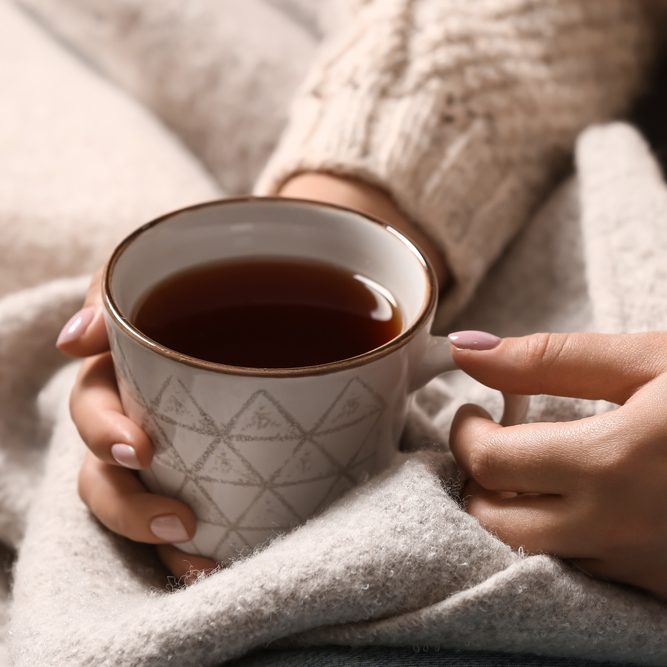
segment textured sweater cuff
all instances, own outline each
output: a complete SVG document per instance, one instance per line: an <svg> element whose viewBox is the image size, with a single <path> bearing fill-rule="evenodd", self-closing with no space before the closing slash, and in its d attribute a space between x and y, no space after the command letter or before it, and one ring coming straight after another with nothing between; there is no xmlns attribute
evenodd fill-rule
<svg viewBox="0 0 667 667"><path fill-rule="evenodd" d="M287 130L257 184L258 194L275 193L286 179L300 172L317 171L356 177L387 190L404 213L429 236L444 254L452 278L437 319L441 324L468 300L478 283L566 165L576 134L586 125L621 113L638 89L653 49L651 27L641 4L617 0L600 3L577 0L486 2L378 0L367 2L352 24L325 49L294 105Z"/></svg>
<svg viewBox="0 0 667 667"><path fill-rule="evenodd" d="M301 172L324 172L358 178L388 191L401 210L433 240L443 253L453 280L443 298L438 320L445 321L466 302L488 267L499 254L507 238L516 231L523 217L516 212L529 205L516 174L495 162L485 146L489 140L489 130L484 121L478 118L466 123L459 118L442 118L437 98L427 90L404 97L379 99L362 91L345 89L324 100L312 94L301 97L292 114L288 129L257 183L255 192L260 195L275 194L287 179Z"/></svg>

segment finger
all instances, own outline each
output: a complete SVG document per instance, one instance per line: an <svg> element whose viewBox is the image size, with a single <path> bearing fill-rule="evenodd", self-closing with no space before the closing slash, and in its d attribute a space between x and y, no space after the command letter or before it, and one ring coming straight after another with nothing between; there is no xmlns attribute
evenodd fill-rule
<svg viewBox="0 0 667 667"><path fill-rule="evenodd" d="M172 498L148 493L138 477L131 471L103 463L88 452L79 475L79 495L99 521L113 532L135 541L155 544L164 543L178 543L188 541L196 531L196 518L193 512L183 503Z"/></svg>
<svg viewBox="0 0 667 667"><path fill-rule="evenodd" d="M660 332L618 335L585 333L559 334L535 334L523 337L499 339L483 332L458 332L450 335L453 346L453 357L460 368L486 385L514 394L548 394L589 399L603 399L622 404L641 386L667 368L667 333Z"/></svg>
<svg viewBox="0 0 667 667"><path fill-rule="evenodd" d="M567 500L560 496L548 495L518 495L509 497L484 489L472 481L464 488L464 503L469 514L476 518L484 528L515 549L520 549L533 554L550 554L565 558L587 558L590 554L590 548L582 536Z"/></svg>
<svg viewBox="0 0 667 667"><path fill-rule="evenodd" d="M70 410L72 418L83 440L91 451L102 461L134 469L141 469L150 466L153 454L153 448L149 438L142 429L133 422L124 414L117 387L110 352L86 360L83 364L70 398Z"/></svg>
<svg viewBox="0 0 667 667"><path fill-rule="evenodd" d="M165 566L173 575L179 579L179 583L190 585L199 581L202 577L207 576L215 572L219 568L219 564L214 560L201 556L186 553L171 545L160 545L156 548L160 559Z"/></svg>
<svg viewBox="0 0 667 667"><path fill-rule="evenodd" d="M475 405L464 405L459 409L452 423L450 434L450 449L457 462L468 478L474 480L487 490L558 494L567 493L579 483L580 477L588 468L586 459L593 458L594 446L603 431L594 418L558 424L537 423L503 427L493 421L486 411Z"/></svg>
<svg viewBox="0 0 667 667"><path fill-rule="evenodd" d="M83 357L101 353L109 349L108 339L103 315L101 291L102 268L96 272L92 278L82 309L75 313L63 327L56 342L58 349L68 355L76 357Z"/></svg>

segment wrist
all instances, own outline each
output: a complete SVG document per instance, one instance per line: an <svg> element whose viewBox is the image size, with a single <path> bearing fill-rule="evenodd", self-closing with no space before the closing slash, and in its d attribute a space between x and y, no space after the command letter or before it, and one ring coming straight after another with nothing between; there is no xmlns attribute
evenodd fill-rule
<svg viewBox="0 0 667 667"><path fill-rule="evenodd" d="M444 259L440 251L427 235L401 211L390 196L381 189L357 179L316 172L310 172L295 175L285 182L278 192L279 196L299 198L339 205L387 222L413 240L428 257L435 271L440 285L444 286L447 281L447 271Z"/></svg>

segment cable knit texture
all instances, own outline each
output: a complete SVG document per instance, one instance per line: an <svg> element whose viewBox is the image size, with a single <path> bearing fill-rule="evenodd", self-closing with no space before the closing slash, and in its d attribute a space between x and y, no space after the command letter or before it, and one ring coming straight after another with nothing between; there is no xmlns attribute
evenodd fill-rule
<svg viewBox="0 0 667 667"><path fill-rule="evenodd" d="M448 424L462 402L475 401L497 415L500 397L459 374L437 379L415 395L401 453L388 471L354 490L313 520L187 589L168 579L150 547L130 543L99 526L77 496L76 477L85 449L68 414L68 397L76 370L50 344L82 298L88 279L71 277L98 264L121 235L153 215L221 192L196 158L213 163L225 145L204 141L220 130L213 111L189 125L176 122L190 107L165 94L158 112L199 155L193 155L148 112L10 3L0 3L0 146L0 250L0 539L16 552L10 578L0 570L0 660L27 667L46 665L220 665L265 644L369 644L487 649L661 666L667 664L667 605L636 590L590 579L556 559L513 552L462 510L454 497L457 473L447 447ZM261 186L268 191L295 169L331 167L377 180L441 243L457 273L459 295L471 290L488 264L521 223L525 225L452 326L485 329L504 335L543 330L638 330L667 328L667 190L646 144L633 128L617 123L587 129L576 144L576 171L539 205L540 193L563 165L579 123L619 112L640 84L640 69L652 34L636 2L602 1L357 0L354 21L341 20L342 33L325 51L294 108L289 128ZM200 29L198 49L183 50L174 2L122 0L110 4L77 0L24 0L49 28L70 37L77 51L118 81L135 72L133 92L146 101L160 88L136 58L150 56L152 72L173 72L175 90L188 91L189 75L220 50L215 29ZM591 402L536 396L531 403L530 420L571 420L608 408ZM289 33L316 34L323 18L307 0L266 1L256 16L271 8L290 21ZM274 129L284 111L248 95L247 82L224 78L230 109L240 116L249 109ZM182 29L193 29L189 10L217 21L215 2L193 0L183 5ZM109 25L111 34L129 16L154 28L111 40L97 38ZM229 2L229 24L242 26L252 3ZM253 40L270 42L279 23L257 21ZM220 99L223 89L198 84L198 106ZM298 59L304 69L313 53L305 39Z"/></svg>
<svg viewBox="0 0 667 667"><path fill-rule="evenodd" d="M369 0L361 5L353 21L325 48L293 106L289 126L255 189L262 194L275 191L288 176L302 171L317 170L357 176L389 190L400 207L441 246L456 281L441 321L466 302L486 271L526 219L557 174L564 172L576 132L584 125L620 114L638 87L652 46L641 3L613 0L602 3L577 0L475 0L473 10L468 0Z"/></svg>

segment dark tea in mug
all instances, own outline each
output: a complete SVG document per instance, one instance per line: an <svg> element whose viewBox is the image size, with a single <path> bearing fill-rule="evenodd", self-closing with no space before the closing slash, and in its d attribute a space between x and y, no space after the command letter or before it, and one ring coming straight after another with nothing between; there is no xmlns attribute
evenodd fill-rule
<svg viewBox="0 0 667 667"><path fill-rule="evenodd" d="M295 368L329 363L360 355L383 345L400 334L403 326L401 314L391 293L367 277L332 264L295 258L272 258L258 257L222 261L203 265L176 273L156 285L137 305L132 316L134 325L151 339L178 352L201 359L228 365L256 368Z"/></svg>

